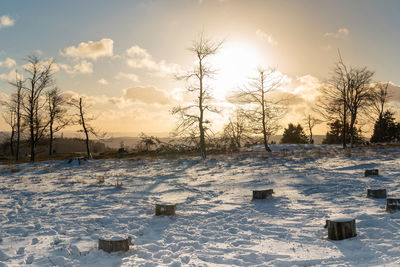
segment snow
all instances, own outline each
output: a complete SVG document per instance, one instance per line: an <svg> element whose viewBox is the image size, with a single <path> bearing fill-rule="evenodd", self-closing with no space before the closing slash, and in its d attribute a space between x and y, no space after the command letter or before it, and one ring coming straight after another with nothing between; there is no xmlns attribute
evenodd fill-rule
<svg viewBox="0 0 400 267"><path fill-rule="evenodd" d="M229 155L212 155L204 161L197 157L175 159L155 158L108 160L93 160L81 165L58 161L0 166L0 266L227 266L400 266L400 213L385 213L385 199L366 198L367 188L386 188L390 197L400 197L400 149L374 150L357 149L350 155L342 152L339 147L317 146L275 146L271 154L263 152L245 152ZM334 216L356 219L357 237L339 241L327 240L326 220ZM131 237L134 244L128 252L107 253L97 249L98 239L106 237ZM154 216L155 203L176 203L176 216ZM267 200L251 201L253 189L274 189L274 197ZM364 177L364 169L379 168L380 176ZM117 180L124 185L116 187Z"/></svg>

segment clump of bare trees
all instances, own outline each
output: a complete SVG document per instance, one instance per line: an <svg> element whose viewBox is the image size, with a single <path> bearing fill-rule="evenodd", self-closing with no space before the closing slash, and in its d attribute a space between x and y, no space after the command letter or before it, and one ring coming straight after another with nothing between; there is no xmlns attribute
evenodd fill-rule
<svg viewBox="0 0 400 267"><path fill-rule="evenodd" d="M206 112L218 112L216 108L210 105L211 95L210 93L211 89L206 82L213 77L215 70L210 65L208 61L211 56L215 55L222 46L222 42L217 42L210 39L201 34L192 44L192 46L188 50L196 56L196 66L192 69L181 75L177 75L177 79L183 80L187 83L186 92L193 94L196 98L193 104L182 106L177 106L172 109L172 114L178 116L179 122L175 132L178 135L186 134L199 139L199 146L202 158L206 159L206 137L211 121L206 118Z"/></svg>
<svg viewBox="0 0 400 267"><path fill-rule="evenodd" d="M24 132L29 143L30 155L30 161L34 162L36 158L36 149L38 144L44 137L48 138L49 155L53 155L53 149L54 135L68 125L76 123L83 126L83 132L85 133L88 156L90 159L89 142L89 134L94 134L99 135L89 123L93 118L87 115L86 107L81 98L78 102L70 101L64 96L59 88L55 85L53 77L54 71L54 64L53 60L43 61L34 55L27 57L27 64L23 65L24 76L20 75L16 73L15 80L9 83L15 90L7 101L2 101L3 108L5 107L3 114L4 119L11 128L10 141L10 151L12 156L18 161L20 157L21 140ZM74 121L68 113L69 108L71 104L79 109L79 119Z"/></svg>
<svg viewBox="0 0 400 267"><path fill-rule="evenodd" d="M11 137L10 141L11 151L11 155L15 155L15 159L18 160L20 155L21 132L25 127L28 131L30 150L30 158L31 162L35 161L36 147L39 142L46 132L49 123L43 111L46 104L46 99L44 95L46 91L53 83L53 61L42 61L36 56L32 55L27 58L27 64L24 65L24 72L26 78L16 73L15 81L9 83L16 89L9 100L3 103L7 108L5 117L8 118L7 122L11 128ZM15 151L14 150L14 138L16 134L16 138Z"/></svg>
<svg viewBox="0 0 400 267"><path fill-rule="evenodd" d="M320 100L319 106L323 114L328 121L334 121L338 120L342 126L342 140L343 148L347 148L346 141L349 134L350 148L352 148L355 140L354 136L356 124L360 114L368 110L368 109L375 99L375 93L374 88L371 84L374 73L365 67L359 68L348 66L344 63L339 52L339 60L335 67L331 78L326 85L320 89L322 96Z"/></svg>

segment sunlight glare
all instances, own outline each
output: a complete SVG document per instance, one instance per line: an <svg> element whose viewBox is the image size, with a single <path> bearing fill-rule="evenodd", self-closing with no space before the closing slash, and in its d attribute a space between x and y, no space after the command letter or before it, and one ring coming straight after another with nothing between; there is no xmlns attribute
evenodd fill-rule
<svg viewBox="0 0 400 267"><path fill-rule="evenodd" d="M265 66L265 61L262 55L255 48L248 44L242 43L225 43L220 50L210 61L211 66L217 70L215 78L211 83L213 95L216 99L224 100L228 94L236 90L247 83L249 78L255 76L258 66Z"/></svg>

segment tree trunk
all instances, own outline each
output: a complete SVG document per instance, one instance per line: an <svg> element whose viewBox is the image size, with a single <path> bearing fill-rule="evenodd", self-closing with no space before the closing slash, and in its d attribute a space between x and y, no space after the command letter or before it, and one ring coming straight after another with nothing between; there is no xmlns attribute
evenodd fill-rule
<svg viewBox="0 0 400 267"><path fill-rule="evenodd" d="M343 110L343 122L342 137L342 141L343 147L345 150L346 146L346 139L347 131L346 127L347 117L346 104L344 100L343 107L344 105Z"/></svg>
<svg viewBox="0 0 400 267"><path fill-rule="evenodd" d="M32 113L30 115L30 149L30 153L31 153L30 157L30 161L33 162L35 161L35 143L34 126L33 112L35 112L32 109Z"/></svg>
<svg viewBox="0 0 400 267"><path fill-rule="evenodd" d="M271 152L271 150L268 145L268 142L266 128L266 122L265 120L266 116L265 111L265 107L264 90L264 76L263 78L264 73L262 71L261 74L261 84L262 108L262 117L263 135L263 141L265 149L267 152Z"/></svg>
<svg viewBox="0 0 400 267"><path fill-rule="evenodd" d="M16 147L15 160L18 161L19 159L20 141L21 123L21 89L18 89L17 96L17 112L16 117L17 115L17 134Z"/></svg>
<svg viewBox="0 0 400 267"><path fill-rule="evenodd" d="M53 155L53 124L51 121L49 128L49 154L50 156Z"/></svg>
<svg viewBox="0 0 400 267"><path fill-rule="evenodd" d="M203 59L199 58L199 68L200 72L199 83L199 91L200 89L199 96L199 109L200 113L199 120L200 142L200 147L201 155L202 159L206 159L206 153L205 136L203 124L204 109L203 108L203 97L204 99L203 92L203 69L202 60Z"/></svg>
<svg viewBox="0 0 400 267"><path fill-rule="evenodd" d="M353 148L354 142L354 125L356 120L356 116L355 114L351 114L350 127L350 148Z"/></svg>
<svg viewBox="0 0 400 267"><path fill-rule="evenodd" d="M15 132L13 128L11 132L10 143L10 151L12 158L14 155L14 138Z"/></svg>
<svg viewBox="0 0 400 267"><path fill-rule="evenodd" d="M85 134L86 140L85 139L86 145L87 155L88 159L90 159L92 158L90 153L89 140L89 136L88 131L85 125L83 110L82 105L82 99L81 97L79 103L80 113L81 121L83 129Z"/></svg>

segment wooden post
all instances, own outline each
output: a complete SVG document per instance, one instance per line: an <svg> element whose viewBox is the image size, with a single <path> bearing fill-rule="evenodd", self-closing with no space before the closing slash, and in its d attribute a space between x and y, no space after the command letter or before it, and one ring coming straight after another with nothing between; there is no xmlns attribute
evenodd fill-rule
<svg viewBox="0 0 400 267"><path fill-rule="evenodd" d="M364 173L365 177L370 176L376 176L380 175L378 173L378 169L366 169Z"/></svg>
<svg viewBox="0 0 400 267"><path fill-rule="evenodd" d="M355 219L339 218L338 219L326 220L326 226L328 229L328 239L333 240L341 240L354 237L357 235L356 232L356 226Z"/></svg>
<svg viewBox="0 0 400 267"><path fill-rule="evenodd" d="M269 189L265 190L253 190L253 198L252 198L253 200L258 199L264 199L272 197L273 191L273 189Z"/></svg>
<svg viewBox="0 0 400 267"><path fill-rule="evenodd" d="M386 200L386 211L391 213L396 211L399 210L400 210L400 199L388 198Z"/></svg>
<svg viewBox="0 0 400 267"><path fill-rule="evenodd" d="M386 189L367 189L367 197L378 198L386 198L387 196L387 194Z"/></svg>
<svg viewBox="0 0 400 267"><path fill-rule="evenodd" d="M176 204L156 204L155 213L156 216L164 215L168 216L175 215Z"/></svg>
<svg viewBox="0 0 400 267"><path fill-rule="evenodd" d="M121 238L113 238L109 240L99 238L98 248L109 253L113 252L122 251L127 251L129 250L129 246L131 243L131 239L129 238L125 239Z"/></svg>

